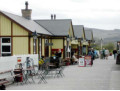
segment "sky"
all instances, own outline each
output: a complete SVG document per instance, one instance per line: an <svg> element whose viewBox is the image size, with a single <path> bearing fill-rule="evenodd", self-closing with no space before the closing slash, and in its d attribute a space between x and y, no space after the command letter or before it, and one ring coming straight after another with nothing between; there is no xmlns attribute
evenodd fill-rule
<svg viewBox="0 0 120 91"><path fill-rule="evenodd" d="M51 14L56 14L56 19L72 19L73 26L74 25L84 25L84 27L95 28L110 30L116 29L120 29L120 0L0 0L0 10L1 10L15 14L21 16L21 9L24 9L25 7L25 1L28 1L29 5L29 9L32 9L32 19L50 19Z"/></svg>

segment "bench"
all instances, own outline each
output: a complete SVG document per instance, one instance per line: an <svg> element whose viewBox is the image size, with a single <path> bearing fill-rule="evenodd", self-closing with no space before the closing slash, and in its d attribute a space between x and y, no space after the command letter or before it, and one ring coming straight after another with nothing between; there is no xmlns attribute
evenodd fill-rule
<svg viewBox="0 0 120 91"><path fill-rule="evenodd" d="M8 79L9 78L11 78L12 74L12 70L6 70L8 71L4 71L0 72L0 77L1 75L0 80L0 90L2 90L6 88L5 85L6 84L10 82ZM10 76L4 75L7 74L10 73ZM2 75L3 75L3 76L2 77Z"/></svg>
<svg viewBox="0 0 120 91"><path fill-rule="evenodd" d="M8 83L9 81L4 78L2 79L0 79L0 85L2 85Z"/></svg>

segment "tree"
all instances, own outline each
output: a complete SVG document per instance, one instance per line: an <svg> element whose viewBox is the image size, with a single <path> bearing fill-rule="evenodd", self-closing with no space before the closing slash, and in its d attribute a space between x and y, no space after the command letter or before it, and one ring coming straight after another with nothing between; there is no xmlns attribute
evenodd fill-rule
<svg viewBox="0 0 120 91"><path fill-rule="evenodd" d="M96 44L91 44L91 47L97 50L100 50L101 49L100 45L95 43Z"/></svg>
<svg viewBox="0 0 120 91"><path fill-rule="evenodd" d="M111 53L113 51L115 47L114 43L110 42L109 43L104 45L103 48L105 48L109 50Z"/></svg>

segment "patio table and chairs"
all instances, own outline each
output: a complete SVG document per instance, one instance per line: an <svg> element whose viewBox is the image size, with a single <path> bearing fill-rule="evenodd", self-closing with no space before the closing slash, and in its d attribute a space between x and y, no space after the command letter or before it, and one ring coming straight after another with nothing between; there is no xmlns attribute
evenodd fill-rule
<svg viewBox="0 0 120 91"><path fill-rule="evenodd" d="M46 79L48 79L48 77L54 77L52 78L59 77L64 77L63 71L64 67L61 65L57 66L53 63L50 63L50 58L47 58L43 61L45 62L41 65L41 69L39 70L38 71L38 66L35 67L37 67L37 71L34 66L27 67L27 68L19 70L22 71L18 74L22 74L20 76L16 74L16 78L17 76L21 82L25 84L29 83L33 83L31 82L35 83L36 76L38 79L38 84L41 84L43 81L43 83L47 83Z"/></svg>
<svg viewBox="0 0 120 91"><path fill-rule="evenodd" d="M34 68L33 67L29 67L31 68L23 69L23 78L25 83L29 82L30 84L30 79L33 80L31 81L35 83L34 79L35 73Z"/></svg>

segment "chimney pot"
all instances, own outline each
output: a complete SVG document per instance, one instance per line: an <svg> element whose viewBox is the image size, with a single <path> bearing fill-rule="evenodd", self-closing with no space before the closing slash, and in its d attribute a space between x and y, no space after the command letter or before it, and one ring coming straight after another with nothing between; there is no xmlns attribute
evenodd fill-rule
<svg viewBox="0 0 120 91"><path fill-rule="evenodd" d="M54 14L54 21L56 18L56 14Z"/></svg>
<svg viewBox="0 0 120 91"><path fill-rule="evenodd" d="M51 20L53 20L53 14L51 14Z"/></svg>
<svg viewBox="0 0 120 91"><path fill-rule="evenodd" d="M25 6L25 9L28 9L28 4L29 6L28 1L26 1L25 4L26 8Z"/></svg>

